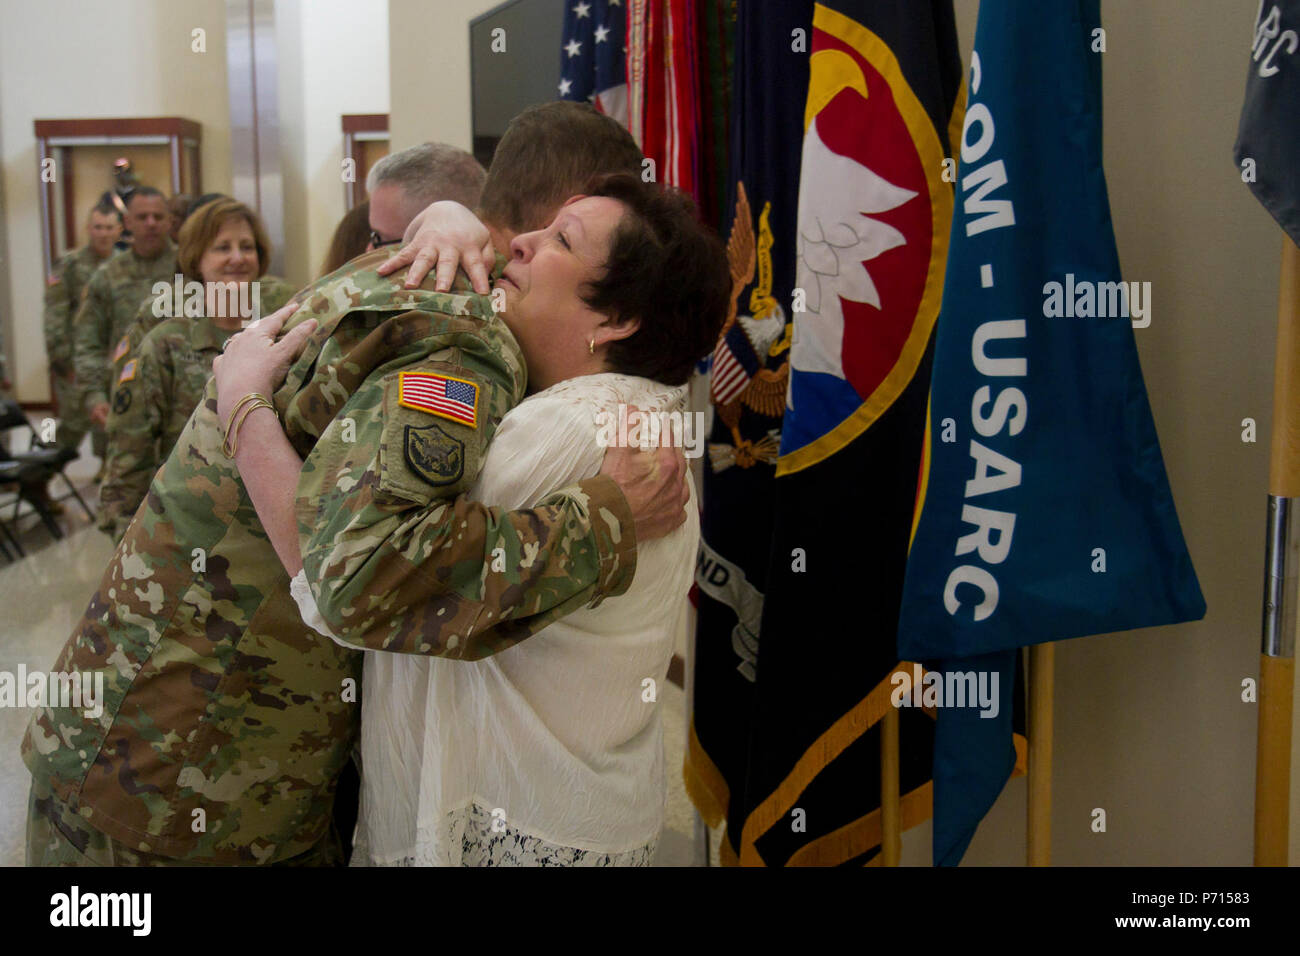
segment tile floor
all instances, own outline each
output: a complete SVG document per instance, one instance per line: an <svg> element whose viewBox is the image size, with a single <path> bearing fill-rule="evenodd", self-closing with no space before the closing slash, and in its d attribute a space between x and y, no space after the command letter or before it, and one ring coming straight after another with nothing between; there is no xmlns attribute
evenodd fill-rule
<svg viewBox="0 0 1300 956"><path fill-rule="evenodd" d="M76 624L113 551L109 539L95 528L73 499L68 499L59 521L67 536L56 542L32 515L20 519L21 541L29 556L12 563L0 558L0 671L14 672L20 664L39 669L48 668ZM685 696L682 690L664 681L662 695L667 776L666 821L655 866L701 865L703 858L703 837L697 837L698 818L684 791L680 772L686 735ZM25 820L29 777L17 750L30 714L23 708L0 708L0 865L15 866L23 864ZM91 479L99 461L90 454L88 437L81 458L68 467L68 473L93 511L98 495ZM56 478L53 493L56 497L67 491ZM685 647L676 652L685 656Z"/></svg>

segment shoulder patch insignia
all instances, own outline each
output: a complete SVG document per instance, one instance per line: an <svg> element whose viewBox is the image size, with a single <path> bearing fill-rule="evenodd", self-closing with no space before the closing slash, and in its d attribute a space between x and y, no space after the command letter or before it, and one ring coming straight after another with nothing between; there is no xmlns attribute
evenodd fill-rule
<svg viewBox="0 0 1300 956"><path fill-rule="evenodd" d="M114 412L119 415L123 414L129 409L132 399L131 390L127 387L123 386L118 388L114 394L113 405Z"/></svg>
<svg viewBox="0 0 1300 956"><path fill-rule="evenodd" d="M425 427L405 426L404 435L404 451L406 460L412 471L423 480L434 486L449 485L460 479L464 471L464 443L450 435L435 423Z"/></svg>
<svg viewBox="0 0 1300 956"><path fill-rule="evenodd" d="M478 387L474 382L428 372L399 372L399 405L445 418L472 427L476 427L476 415Z"/></svg>
<svg viewBox="0 0 1300 956"><path fill-rule="evenodd" d="M112 356L112 362L116 363L120 359L128 353L130 344L128 335L124 335L116 346Z"/></svg>
<svg viewBox="0 0 1300 956"><path fill-rule="evenodd" d="M137 373L138 363L138 359L131 359L123 366L122 371L118 380L118 384L122 384L134 379Z"/></svg>

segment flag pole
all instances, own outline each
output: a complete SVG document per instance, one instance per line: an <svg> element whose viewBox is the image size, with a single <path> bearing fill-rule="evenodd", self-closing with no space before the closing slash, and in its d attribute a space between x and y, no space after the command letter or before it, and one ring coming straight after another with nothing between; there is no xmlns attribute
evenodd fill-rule
<svg viewBox="0 0 1300 956"><path fill-rule="evenodd" d="M1051 783L1053 740L1054 680L1054 643L1044 643L1029 647L1028 678L1029 682L1028 755L1027 866L1050 866L1051 832Z"/></svg>
<svg viewBox="0 0 1300 956"><path fill-rule="evenodd" d="M1255 804L1254 863L1258 866L1286 866L1288 861L1291 736L1294 683L1294 648L1296 617L1296 580L1300 565L1295 552L1300 546L1300 533L1293 533L1292 525L1300 519L1300 401L1300 249L1284 233L1279 290L1266 549L1265 589L1260 667Z"/></svg>
<svg viewBox="0 0 1300 956"><path fill-rule="evenodd" d="M899 713L896 707L889 706L882 717L881 761L881 866L899 867L901 856L900 769L899 744Z"/></svg>

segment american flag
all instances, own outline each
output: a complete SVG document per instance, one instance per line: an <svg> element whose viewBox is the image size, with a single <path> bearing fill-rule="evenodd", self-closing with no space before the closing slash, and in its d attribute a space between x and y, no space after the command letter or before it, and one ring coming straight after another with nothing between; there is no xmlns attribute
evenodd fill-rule
<svg viewBox="0 0 1300 956"><path fill-rule="evenodd" d="M599 111L613 117L625 126L628 122L627 89L625 53L626 12L621 0L568 0L565 9L559 99L592 102Z"/></svg>
<svg viewBox="0 0 1300 956"><path fill-rule="evenodd" d="M719 341L713 354L713 368L711 382L712 401L719 406L728 404L741 394L759 368L759 361L743 327L737 321Z"/></svg>
<svg viewBox="0 0 1300 956"><path fill-rule="evenodd" d="M400 372L399 377L399 405L422 411L474 427L476 423L477 385L471 382L426 372Z"/></svg>

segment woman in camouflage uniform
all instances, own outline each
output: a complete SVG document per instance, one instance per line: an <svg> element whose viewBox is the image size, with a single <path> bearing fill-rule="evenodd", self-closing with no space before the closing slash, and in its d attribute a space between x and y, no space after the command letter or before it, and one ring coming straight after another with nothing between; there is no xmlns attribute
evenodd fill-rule
<svg viewBox="0 0 1300 956"><path fill-rule="evenodd" d="M270 244L260 219L252 209L234 199L222 198L201 206L187 220L180 233L178 261L184 281L203 283L202 303L193 286L178 299L172 289L145 302L133 330L137 332L157 322L132 349L130 332L116 355L106 479L101 490L100 528L119 541L149 487L152 477L171 450L203 394L214 360L227 340L247 320L276 310L288 302L294 290L285 280L265 275L270 259Z"/></svg>

